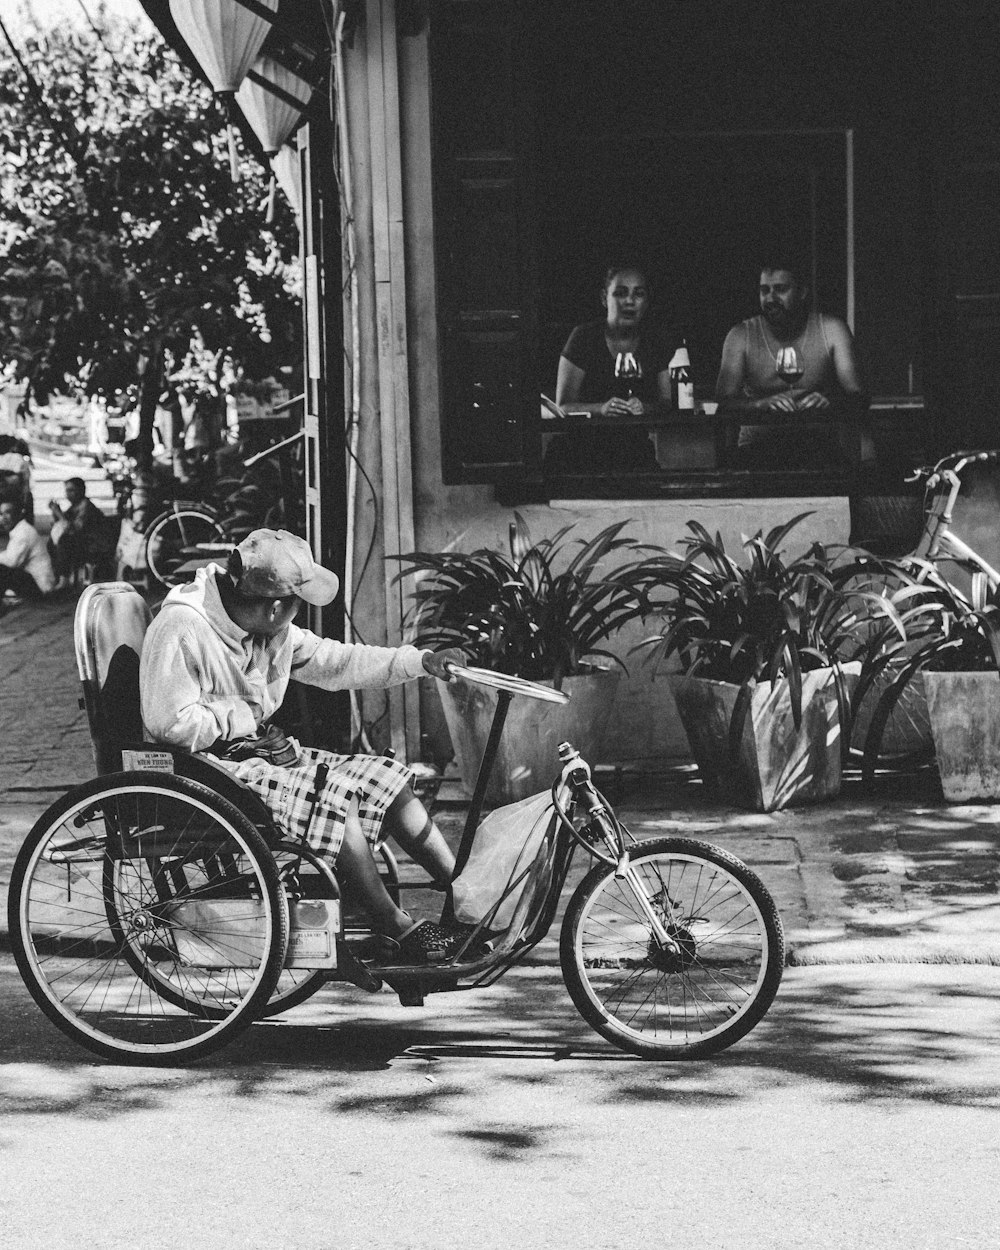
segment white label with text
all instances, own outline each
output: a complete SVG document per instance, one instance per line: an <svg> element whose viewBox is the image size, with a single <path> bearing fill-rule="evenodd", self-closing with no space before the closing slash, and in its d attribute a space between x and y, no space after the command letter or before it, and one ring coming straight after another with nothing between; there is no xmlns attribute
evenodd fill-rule
<svg viewBox="0 0 1000 1250"><path fill-rule="evenodd" d="M169 752L150 750L146 751L138 750L122 750L122 765L123 771L149 771L169 773L174 773L173 758Z"/></svg>

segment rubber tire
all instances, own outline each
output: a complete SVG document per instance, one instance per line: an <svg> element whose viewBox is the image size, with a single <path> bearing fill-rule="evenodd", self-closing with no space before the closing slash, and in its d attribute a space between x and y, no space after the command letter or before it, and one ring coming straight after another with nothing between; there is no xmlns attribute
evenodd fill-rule
<svg viewBox="0 0 1000 1250"><path fill-rule="evenodd" d="M921 673L911 679L892 711L879 741L876 762L878 768L890 771L902 771L927 763L934 755L926 696ZM902 656L884 672L867 693L855 719L849 751L850 758L859 767L863 762L870 724L877 704L904 666L906 657ZM898 587L898 580L889 575L881 576L866 572L858 576L861 589L872 590L883 587L891 592Z"/></svg>
<svg viewBox="0 0 1000 1250"><path fill-rule="evenodd" d="M648 1040L636 1036L605 1007L590 990L580 948L582 929L589 907L615 875L615 867L599 863L587 874L570 899L560 933L560 960L565 983L576 1008L595 1031L621 1049L647 1059L685 1060L700 1059L716 1054L745 1036L766 1014L778 990L784 968L785 950L781 921L773 899L758 876L735 856L711 844L685 838L661 838L640 842L629 848L630 861L635 865L656 856L687 859L702 864L710 864L727 873L750 899L758 911L767 948L755 989L738 1015L727 1025L697 1040L681 1043Z"/></svg>
<svg viewBox="0 0 1000 1250"><path fill-rule="evenodd" d="M295 982L296 969L283 969L278 983L261 1016L270 1017L290 1010L306 1001L325 985L334 981L325 970L299 970L302 979ZM400 894L397 863L389 847L382 843L375 852L376 858L381 860L379 870L388 893L398 907L400 900ZM276 849L293 854L301 854L303 859L317 869L318 874L333 879L333 890L330 894L321 897L342 897L334 871L323 858L309 849L301 850L296 843L283 843Z"/></svg>
<svg viewBox="0 0 1000 1250"><path fill-rule="evenodd" d="M165 1066L194 1061L215 1052L257 1019L279 980L288 942L288 911L274 859L261 834L239 810L205 786L185 778L151 771L104 775L73 789L47 809L31 829L15 861L9 890L8 927L13 954L22 979L40 1009L66 1035L98 1055L120 1063ZM200 1021L214 1021L199 1035L157 1043L135 1043L116 1037L82 1021L70 1007L60 1005L45 976L35 948L28 911L31 900L29 892L45 843L61 829L70 830L69 822L108 795L117 797L133 792L161 794L173 801L189 802L227 828L226 835L240 843L259 887L265 925L270 931L266 949L254 970L254 984L217 1020L187 999ZM106 895L106 858L98 851L101 876L101 921L91 940L112 929L113 904ZM161 978L137 975L134 947L111 952L141 983L159 995L162 987ZM82 943L83 927L77 920L66 933L72 933L74 945Z"/></svg>
<svg viewBox="0 0 1000 1250"><path fill-rule="evenodd" d="M283 968L273 992L261 1013L262 1018L276 1015L292 1009L312 997L329 979L326 970L300 970ZM308 897L341 898L341 891L333 870L325 860L309 848L300 848L295 843L281 843L275 852L302 856L303 861L310 865L328 888L328 893L310 893Z"/></svg>
<svg viewBox="0 0 1000 1250"><path fill-rule="evenodd" d="M146 532L143 550L147 569L151 577L160 585L168 588L192 579L174 576L170 569L158 567L159 559L156 543L173 542L178 539L170 531L180 531L180 537L186 546L201 542L227 542L227 535L217 517L209 511L194 507L182 507L178 509L164 512L155 518ZM192 526L195 532L185 536L180 528L182 521Z"/></svg>

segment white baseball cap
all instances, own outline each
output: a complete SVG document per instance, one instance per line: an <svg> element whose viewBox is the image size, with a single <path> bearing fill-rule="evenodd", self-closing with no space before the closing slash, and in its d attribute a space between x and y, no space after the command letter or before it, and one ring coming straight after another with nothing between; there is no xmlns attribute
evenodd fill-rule
<svg viewBox="0 0 1000 1250"><path fill-rule="evenodd" d="M336 597L340 584L336 574L315 562L309 545L303 538L284 530L259 529L252 532L237 546L230 557L229 572L241 593L262 598L284 598L294 595L315 606L326 606Z"/></svg>

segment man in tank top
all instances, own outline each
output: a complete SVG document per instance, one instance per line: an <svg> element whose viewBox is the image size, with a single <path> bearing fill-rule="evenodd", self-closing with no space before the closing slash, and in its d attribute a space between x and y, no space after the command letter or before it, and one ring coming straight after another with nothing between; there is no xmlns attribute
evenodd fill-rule
<svg viewBox="0 0 1000 1250"><path fill-rule="evenodd" d="M806 468L841 467L858 459L859 425L868 409L851 332L843 319L808 308L808 290L795 266L785 260L762 267L759 288L761 314L733 326L726 338L715 392L721 412L747 415L747 422L740 425L735 460L739 468ZM828 430L817 429L817 422L829 420ZM799 376L785 368L790 362L801 372ZM794 361L788 361L787 348L794 348Z"/></svg>

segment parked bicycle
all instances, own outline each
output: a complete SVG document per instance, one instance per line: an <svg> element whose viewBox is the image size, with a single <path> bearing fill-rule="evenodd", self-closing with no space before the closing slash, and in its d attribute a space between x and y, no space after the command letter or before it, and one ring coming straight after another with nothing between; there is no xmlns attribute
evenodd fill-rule
<svg viewBox="0 0 1000 1250"><path fill-rule="evenodd" d="M303 435L301 431L244 460L239 476L211 477L203 475L201 485L196 491L175 482L170 489L182 492L154 511L152 519L143 526L136 558L145 568L153 584L167 588L190 579L194 575L186 567L198 553L225 552L257 527L290 528L299 532L305 523L300 498L303 494L301 467L293 457L299 455ZM122 483L123 510L127 516L134 507L136 484L133 476Z"/></svg>
<svg viewBox="0 0 1000 1250"><path fill-rule="evenodd" d="M963 488L963 472L972 465L997 466L1000 450L964 450L946 455L935 464L916 468L906 481L924 483L923 529L913 551L888 562L872 561L870 574L859 574L860 580L867 576L890 591L899 586L899 577L891 571L893 564L919 586L935 575L954 585L959 579L973 606L982 608L987 592L1000 586L1000 573L954 529L954 509ZM905 671L919 645L919 639L900 640L885 629L886 644L891 648L891 659L868 686L859 687L855 721L855 741L864 746L867 768L909 766L929 758L933 750L924 684L919 673L911 675ZM878 710L883 698L898 681L901 685L896 700L886 700L884 715Z"/></svg>

